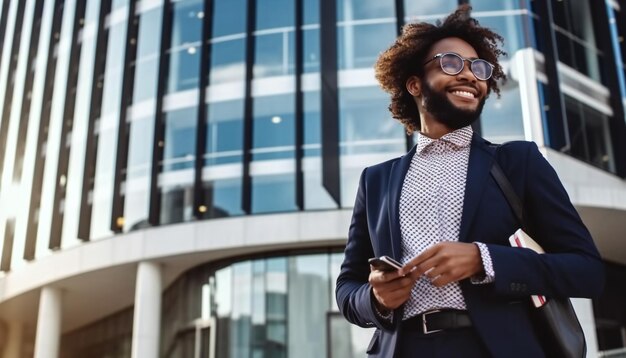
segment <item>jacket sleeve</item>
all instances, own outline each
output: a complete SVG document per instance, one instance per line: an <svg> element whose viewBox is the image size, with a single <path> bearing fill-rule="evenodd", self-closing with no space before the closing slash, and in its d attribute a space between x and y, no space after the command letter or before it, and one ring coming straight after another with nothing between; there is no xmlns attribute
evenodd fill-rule
<svg viewBox="0 0 626 358"><path fill-rule="evenodd" d="M537 254L531 250L491 244L488 247L492 258L495 275L494 287L496 294L521 297L533 294L541 294L550 297L596 297L602 292L604 281L604 267L599 254L588 231L571 202L555 171L539 151L535 143L528 146L525 187L523 197L524 205L524 220L529 235L545 249L546 254Z"/></svg>
<svg viewBox="0 0 626 358"><path fill-rule="evenodd" d="M361 175L355 203L342 265L336 286L336 298L339 309L348 321L362 327L376 327L386 330L392 330L391 323L381 318L375 313L373 297L371 286L368 281L370 271L368 259L374 256L368 228L366 205L366 168Z"/></svg>

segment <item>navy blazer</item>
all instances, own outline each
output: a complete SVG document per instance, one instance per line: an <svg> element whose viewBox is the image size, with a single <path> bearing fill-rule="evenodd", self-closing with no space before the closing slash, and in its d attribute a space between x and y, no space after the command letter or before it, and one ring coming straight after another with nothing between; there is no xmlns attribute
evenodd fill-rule
<svg viewBox="0 0 626 358"><path fill-rule="evenodd" d="M590 235L573 206L555 171L541 154L535 143L518 141L504 144L496 151L494 146L474 133L471 144L459 242L483 242L488 246L495 273L495 282L479 286L463 279L460 283L470 317L477 332L494 357L543 357L542 350L532 328L529 316L531 294L541 294L551 297L593 297L600 294L604 283L603 263ZM336 286L336 297L340 311L351 323L364 327L377 327L367 350L370 357L393 357L402 316L402 307L394 311L392 322L388 323L378 318L374 311L371 287L368 282L369 269L368 258L388 255L396 259L401 258L401 236L399 220L399 200L404 179L415 151L415 146L407 155L364 169L361 176L343 262ZM509 247L508 238L521 226L504 196L489 171L495 158L523 201L526 230L549 253L541 255L530 250Z"/></svg>

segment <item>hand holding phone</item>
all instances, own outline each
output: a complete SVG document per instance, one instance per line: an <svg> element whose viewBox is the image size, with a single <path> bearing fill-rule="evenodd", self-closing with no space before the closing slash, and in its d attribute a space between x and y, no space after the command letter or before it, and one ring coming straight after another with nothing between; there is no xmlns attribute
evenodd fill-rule
<svg viewBox="0 0 626 358"><path fill-rule="evenodd" d="M378 258L371 258L367 261L374 269L387 272L396 271L402 268L402 264L392 258L385 255Z"/></svg>

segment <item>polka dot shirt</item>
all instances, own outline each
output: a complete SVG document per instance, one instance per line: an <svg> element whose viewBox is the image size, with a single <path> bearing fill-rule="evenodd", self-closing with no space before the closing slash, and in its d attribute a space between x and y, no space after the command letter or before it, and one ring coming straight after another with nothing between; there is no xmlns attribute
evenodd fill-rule
<svg viewBox="0 0 626 358"><path fill-rule="evenodd" d="M402 241L401 245L402 251L401 262L404 264L434 244L447 241L458 241L459 237L471 140L473 133L471 127L467 126L447 134L438 139L434 139L418 134L416 151L404 180L399 205L399 215ZM455 282L438 288L431 284L428 278L422 276L413 287L410 297L404 307L404 320L429 310L447 308L465 310L466 304L459 284ZM487 247L481 243L476 243L479 248L486 275L483 280L472 279L472 283L479 284L493 282L495 276Z"/></svg>

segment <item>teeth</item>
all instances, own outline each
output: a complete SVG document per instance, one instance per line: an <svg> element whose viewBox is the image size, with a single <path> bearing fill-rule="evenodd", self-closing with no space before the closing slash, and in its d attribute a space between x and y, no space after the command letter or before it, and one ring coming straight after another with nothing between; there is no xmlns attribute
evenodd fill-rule
<svg viewBox="0 0 626 358"><path fill-rule="evenodd" d="M454 91L451 93L458 95L470 98L474 98L474 95L470 92L466 91L462 91L456 90L458 91Z"/></svg>

